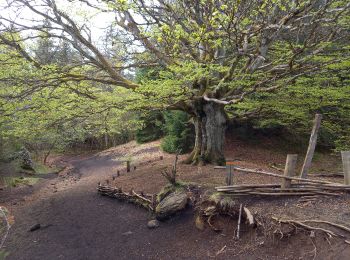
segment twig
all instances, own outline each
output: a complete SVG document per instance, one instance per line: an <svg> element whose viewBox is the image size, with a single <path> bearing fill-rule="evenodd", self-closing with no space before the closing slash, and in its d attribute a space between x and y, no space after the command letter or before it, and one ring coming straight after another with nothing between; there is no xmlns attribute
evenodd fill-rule
<svg viewBox="0 0 350 260"><path fill-rule="evenodd" d="M217 256L225 252L227 246L225 244L225 246L220 249L220 250L216 252L216 256Z"/></svg>

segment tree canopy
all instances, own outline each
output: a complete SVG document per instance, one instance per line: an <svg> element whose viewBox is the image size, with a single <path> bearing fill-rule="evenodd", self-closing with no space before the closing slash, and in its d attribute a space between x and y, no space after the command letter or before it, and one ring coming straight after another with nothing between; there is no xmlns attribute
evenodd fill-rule
<svg viewBox="0 0 350 260"><path fill-rule="evenodd" d="M146 109L173 109L186 111L192 118L196 131L195 147L188 161L193 162L204 161L222 163L225 127L229 117L252 117L261 116L260 124L271 122L294 127L305 125L306 119L317 110L327 114L332 131L339 132L339 143L347 143L346 128L338 120L348 120L349 80L347 73L349 56L350 4L345 1L328 0L294 1L277 0L231 1L226 0L166 1L121 0L115 1L102 0L96 1L13 0L6 8L7 14L0 17L0 41L5 71L1 76L1 83L2 111L31 110L35 104L49 100L53 117L57 120L69 121L73 124L86 115L85 125L101 124L102 115L108 111L113 115ZM156 76L136 80L135 72L143 68L155 68ZM105 17L108 24L105 30L95 30L90 21L94 17ZM108 123L115 126L118 122L112 120ZM102 31L102 36L96 39L96 35ZM55 51L60 54L50 58ZM25 17L16 14L25 12ZM40 48L33 50L33 44Z"/></svg>

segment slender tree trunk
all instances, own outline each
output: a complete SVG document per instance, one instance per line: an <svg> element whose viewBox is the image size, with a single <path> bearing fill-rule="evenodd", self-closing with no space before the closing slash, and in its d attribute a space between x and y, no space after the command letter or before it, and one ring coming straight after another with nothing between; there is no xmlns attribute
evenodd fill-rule
<svg viewBox="0 0 350 260"><path fill-rule="evenodd" d="M186 158L185 163L189 163L198 164L200 159L201 154L202 140L202 125L201 118L197 117L195 117L194 119L193 117L193 122L195 129L195 142L194 147L191 153L187 159Z"/></svg>
<svg viewBox="0 0 350 260"><path fill-rule="evenodd" d="M208 102L206 103L202 103L200 107L196 107L196 117L193 119L196 133L195 144L194 148L192 152L185 162L194 164L211 163L221 165L225 164L224 149L224 142L227 118L225 111L223 106L212 102Z"/></svg>

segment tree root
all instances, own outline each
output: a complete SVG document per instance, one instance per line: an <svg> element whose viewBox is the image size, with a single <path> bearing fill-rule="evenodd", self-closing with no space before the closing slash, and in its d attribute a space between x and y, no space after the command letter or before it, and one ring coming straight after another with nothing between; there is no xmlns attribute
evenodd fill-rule
<svg viewBox="0 0 350 260"><path fill-rule="evenodd" d="M330 237L345 237L345 236L334 232L330 230L319 227L314 227L303 223L308 221L300 221L289 219L280 219L276 217L272 217L272 219L280 223L282 223L296 225L308 230L317 230L321 231L325 233ZM322 223L321 221L320 223ZM334 224L333 222L332 224Z"/></svg>
<svg viewBox="0 0 350 260"><path fill-rule="evenodd" d="M220 231L213 224L212 220L214 216L225 215L238 220L238 224L239 226L241 221L245 221L245 225L246 224L251 227L256 227L257 225L255 218L249 209L242 204L238 205L234 201L229 198L217 198L213 197L201 201L197 207L198 215L203 218L207 219L208 226L212 228L215 231Z"/></svg>

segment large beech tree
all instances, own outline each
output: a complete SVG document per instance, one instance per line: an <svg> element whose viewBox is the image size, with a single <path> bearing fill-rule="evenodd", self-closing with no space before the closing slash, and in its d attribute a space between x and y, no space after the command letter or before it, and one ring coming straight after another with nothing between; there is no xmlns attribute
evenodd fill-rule
<svg viewBox="0 0 350 260"><path fill-rule="evenodd" d="M44 66L26 47L25 43L44 36L68 43L80 54L81 58L78 63L70 66L58 65L50 68L56 72L52 76L31 84L30 89L34 91L43 87L67 82L90 81L125 88L142 96L139 102L144 106L183 110L192 116L196 132L195 146L187 162L209 162L221 164L225 161L223 152L225 129L228 118L227 111L234 109L235 105L260 92L273 92L291 84L299 77L326 70L327 66L349 58L349 14L350 4L346 1L324 0L299 1L283 0L254 0L250 1L232 0L159 0L155 1L133 0L83 0L79 1L29 0L11 0L8 7L9 13L16 14L25 9L25 14L32 13L25 20L19 15L1 16L0 42L15 50L39 70ZM83 19L74 16L70 6L75 4L82 10L105 14L115 19L106 31L111 50L116 45L118 50L106 52L92 36L94 32ZM135 68L155 66L160 73L157 79L136 83L126 73ZM77 66L86 68L77 70ZM90 95L87 91L81 95ZM117 51L124 48L123 52Z"/></svg>

